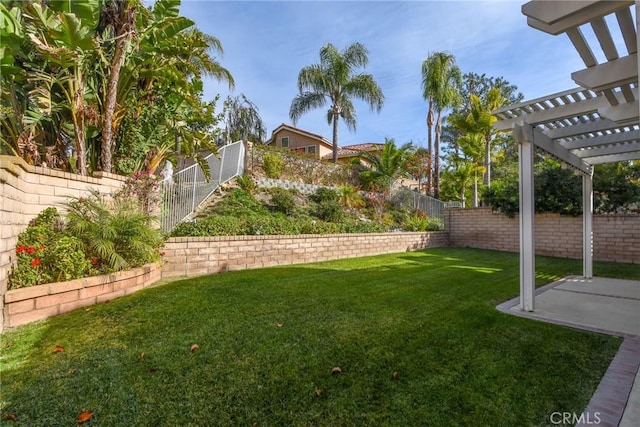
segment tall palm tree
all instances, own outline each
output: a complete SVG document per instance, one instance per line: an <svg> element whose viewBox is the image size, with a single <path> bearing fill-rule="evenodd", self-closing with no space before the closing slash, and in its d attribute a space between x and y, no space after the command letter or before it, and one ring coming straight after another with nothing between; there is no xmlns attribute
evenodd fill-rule
<svg viewBox="0 0 640 427"><path fill-rule="evenodd" d="M433 178L434 194L437 198L439 194L440 144L440 136L442 124L441 112L458 104L460 100L459 89L462 83L462 75L460 69L456 66L455 56L447 52L431 52L422 65L422 82L423 96L429 103L429 112L427 118L429 147L433 158ZM433 148L431 144L431 134L434 123L434 110L436 115L435 122L435 142Z"/></svg>
<svg viewBox="0 0 640 427"><path fill-rule="evenodd" d="M331 104L327 114L328 125L333 125L333 162L337 162L338 142L338 123L340 116L350 130L355 131L356 125L356 117L353 99L359 99L368 103L373 111L380 111L384 102L384 96L380 88L372 75L363 73L355 74L356 70L368 64L368 52L365 46L356 42L346 48L341 52L330 43L320 49L320 63L304 67L300 72L298 78L298 88L300 93L292 100L289 115L295 126L301 115L313 109L325 107L328 100Z"/></svg>

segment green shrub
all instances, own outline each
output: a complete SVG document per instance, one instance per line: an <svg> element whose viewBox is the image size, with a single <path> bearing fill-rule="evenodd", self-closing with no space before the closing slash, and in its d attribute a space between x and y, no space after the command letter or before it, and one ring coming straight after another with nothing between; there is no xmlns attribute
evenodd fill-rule
<svg viewBox="0 0 640 427"><path fill-rule="evenodd" d="M295 235L300 234L299 228L296 222L281 214L270 216L256 216L247 218L249 225L249 232L246 234L257 235Z"/></svg>
<svg viewBox="0 0 640 427"><path fill-rule="evenodd" d="M19 235L16 247L17 262L9 276L9 288L14 289L53 282L70 280L83 277L97 273L85 252L84 247L80 241L63 233L63 224L56 208L47 208L31 221L26 230Z"/></svg>
<svg viewBox="0 0 640 427"><path fill-rule="evenodd" d="M246 173L236 178L236 181L239 187L243 190L249 193L251 193L255 190L256 186L256 184L254 180L250 175Z"/></svg>
<svg viewBox="0 0 640 427"><path fill-rule="evenodd" d="M113 200L113 204L109 206L103 197L97 192L93 192L89 197L73 199L67 203L67 232L82 241L86 249L87 254L92 258L97 258L99 263L107 271L115 271L140 266L146 263L159 261L158 249L163 245L163 239L160 231L151 227L152 217L148 214L140 210L136 200L129 198L119 198Z"/></svg>
<svg viewBox="0 0 640 427"><path fill-rule="evenodd" d="M254 197L254 195L244 190L238 189L233 189L225 195L225 197L217 203L213 209L214 214L242 216L253 213L268 213L268 209Z"/></svg>
<svg viewBox="0 0 640 427"><path fill-rule="evenodd" d="M416 211L412 213L407 215L406 216L401 225L402 229L406 231L418 232L431 231L440 231L444 229L444 226L441 221L435 218L429 218L424 212Z"/></svg>
<svg viewBox="0 0 640 427"><path fill-rule="evenodd" d="M287 215L291 215L295 210L296 204L292 193L286 189L274 187L275 188L270 189L271 197L270 203L276 211L283 213Z"/></svg>
<svg viewBox="0 0 640 427"><path fill-rule="evenodd" d="M326 222L321 220L314 220L308 219L300 223L300 234L336 234L340 233L340 225L335 223Z"/></svg>
<svg viewBox="0 0 640 427"><path fill-rule="evenodd" d="M356 187L350 185L347 185L339 187L339 200L342 206L352 209L359 209L365 206L366 203L359 193Z"/></svg>
<svg viewBox="0 0 640 427"><path fill-rule="evenodd" d="M320 187L312 194L309 197L311 200L317 203L328 202L338 202L338 194L335 190L323 187Z"/></svg>
<svg viewBox="0 0 640 427"><path fill-rule="evenodd" d="M244 218L240 218L228 215L215 215L206 218L191 222L182 222L172 231L172 236L223 236L244 235L248 234L249 228L247 222Z"/></svg>
<svg viewBox="0 0 640 427"><path fill-rule="evenodd" d="M262 167L264 171L268 178L274 179L278 179L281 177L284 167L284 162L282 158L276 154L270 153L265 153L263 157L263 162Z"/></svg>

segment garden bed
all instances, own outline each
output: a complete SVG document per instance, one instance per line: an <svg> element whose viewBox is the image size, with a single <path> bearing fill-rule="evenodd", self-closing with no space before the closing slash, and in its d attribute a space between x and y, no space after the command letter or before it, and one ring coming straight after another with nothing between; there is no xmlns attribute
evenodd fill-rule
<svg viewBox="0 0 640 427"><path fill-rule="evenodd" d="M50 317L84 307L108 301L137 291L151 285L161 278L161 267L157 264L148 264L138 268L105 275L89 277L70 281L45 284L12 290L8 291L5 295L5 326L13 327Z"/></svg>

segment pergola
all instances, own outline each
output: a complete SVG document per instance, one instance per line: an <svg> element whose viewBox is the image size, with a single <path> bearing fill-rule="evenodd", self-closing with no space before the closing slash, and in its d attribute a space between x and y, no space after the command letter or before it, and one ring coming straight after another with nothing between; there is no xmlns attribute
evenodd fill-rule
<svg viewBox="0 0 640 427"><path fill-rule="evenodd" d="M529 26L552 35L566 34L569 38L585 65L584 69L572 73L571 77L580 87L509 106L493 112L499 118L495 125L498 130L513 130L515 139L519 145L520 220L520 308L526 311L534 311L535 279L534 219L534 148L538 147L579 171L583 178L583 276L588 279L593 277L592 264L593 245L592 236L593 193L592 183L593 165L640 159L640 116L638 74L638 18L640 14L640 1L562 1L534 0L522 5L522 11ZM594 49L600 49L605 59L598 63ZM585 37L589 26L596 37ZM617 26L616 37L611 32ZM635 23L632 12L635 7Z"/></svg>

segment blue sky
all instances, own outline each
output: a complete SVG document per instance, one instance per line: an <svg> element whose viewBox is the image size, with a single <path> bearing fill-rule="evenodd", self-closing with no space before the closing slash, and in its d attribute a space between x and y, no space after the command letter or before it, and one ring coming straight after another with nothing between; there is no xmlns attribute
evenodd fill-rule
<svg viewBox="0 0 640 427"><path fill-rule="evenodd" d="M357 132L350 132L341 121L339 142L340 146L369 142L383 142L386 136L401 144L411 141L423 147L426 143L426 118L427 103L421 96L421 64L431 51L447 51L455 55L462 72L471 72L504 78L513 84L529 99L575 87L570 78L571 72L585 68L565 34L555 37L530 28L520 10L523 2L517 1L269 1L246 1L182 0L181 14L193 20L199 29L220 39L225 53L218 61L234 75L236 86L231 95L243 93L257 105L270 134L280 123L291 123L288 115L291 102L297 93L297 76L302 67L319 62L319 49L329 42L341 49L358 40L369 49L369 65L365 70L376 78L385 96L385 105L379 114L370 111L366 104L356 102ZM318 109L305 114L297 123L298 127L322 135L331 141L331 128L326 121L326 109ZM227 85L208 80L205 84L205 100L211 100L218 92L223 100L229 93Z"/></svg>

